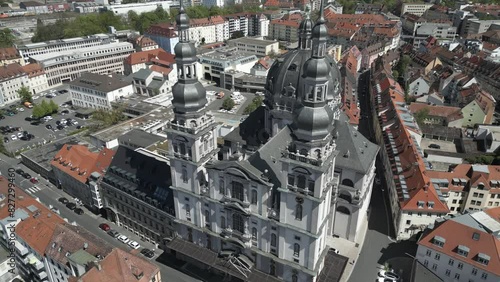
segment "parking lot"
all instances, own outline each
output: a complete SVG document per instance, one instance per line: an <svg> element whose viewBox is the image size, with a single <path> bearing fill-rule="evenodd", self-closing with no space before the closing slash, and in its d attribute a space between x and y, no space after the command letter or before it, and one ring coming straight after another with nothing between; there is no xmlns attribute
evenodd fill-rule
<svg viewBox="0 0 500 282"><path fill-rule="evenodd" d="M85 125L85 121L75 117L75 112L68 107L66 108L61 107L62 104L70 100L69 93L60 94L53 98L46 98L45 95L49 92L45 90L43 97L41 93L39 94L40 98L34 100L34 104L38 104L45 100L49 101L52 100L59 106L59 112L52 115L53 120L37 125L32 125L31 122L26 120L32 113L33 109L29 109L23 106L19 103L17 108L21 108L25 109L12 116L5 115L5 119L0 120L0 126L20 127L21 130L11 133L7 133L2 136L3 140L6 136L10 142L4 142L4 145L7 150L14 153L20 151L29 149L46 143L51 141L60 139L66 136L73 131L77 130L76 125L67 127L61 130L57 130L56 121L69 118L77 121L79 125ZM36 137L28 141L19 139L18 133L23 132L25 130ZM64 85L53 89L57 91L65 89ZM69 114L60 114L64 110L68 110ZM47 125L51 125L52 131L46 128ZM12 135L16 135L16 140L12 140ZM3 107L3 109L7 109L9 105Z"/></svg>

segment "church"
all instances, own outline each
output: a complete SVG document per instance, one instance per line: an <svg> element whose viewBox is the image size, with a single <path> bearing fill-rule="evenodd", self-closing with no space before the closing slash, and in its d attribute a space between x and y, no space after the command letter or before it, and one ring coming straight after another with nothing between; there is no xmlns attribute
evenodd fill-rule
<svg viewBox="0 0 500 282"><path fill-rule="evenodd" d="M341 112L340 73L337 63L327 52L327 29L323 15L315 23L307 17L299 26L299 43L297 47L276 60L267 77L264 104L225 137L223 145L218 147L217 124L206 108L207 102L206 91L198 79L196 47L190 41L188 16L182 7L176 19L180 41L175 47L175 57L178 68L178 82L172 87L174 116L167 129L171 179L175 212L176 235L166 246L167 252L208 271L225 275L228 281L317 281L330 248L326 239L334 235L355 242L363 224L367 224L367 215L375 173L375 161L379 148L350 126Z"/></svg>

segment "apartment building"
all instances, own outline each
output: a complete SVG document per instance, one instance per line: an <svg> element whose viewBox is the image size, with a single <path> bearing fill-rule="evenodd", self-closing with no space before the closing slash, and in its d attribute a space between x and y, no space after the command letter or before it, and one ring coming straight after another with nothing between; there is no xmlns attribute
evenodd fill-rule
<svg viewBox="0 0 500 282"><path fill-rule="evenodd" d="M127 42L119 42L98 46L83 48L76 50L71 50L48 54L31 56L30 62L39 63L46 72L49 86L55 86L78 78L82 73L87 72L102 74L110 74L117 73L122 74L124 70L123 60L130 54L134 52L133 45Z"/></svg>
<svg viewBox="0 0 500 282"><path fill-rule="evenodd" d="M127 16L129 11L133 11L139 14L147 12L153 12L159 7L166 11L170 11L170 7L176 4L175 2L171 1L153 1L155 2L132 3L127 4L111 5L105 5L105 11L109 11L116 15Z"/></svg>
<svg viewBox="0 0 500 282"><path fill-rule="evenodd" d="M89 36L72 38L35 43L32 43L24 45L17 45L16 47L25 62L28 63L31 56L38 55L63 52L63 51L74 50L111 43L113 39L110 35L104 34L97 34Z"/></svg>
<svg viewBox="0 0 500 282"><path fill-rule="evenodd" d="M152 50L139 52L130 54L124 61L124 74L129 75L138 71L141 69L148 69L155 66L166 68L162 72L169 77L170 72L174 71L171 78L173 79L176 78L176 68L175 63L174 56L161 48Z"/></svg>
<svg viewBox="0 0 500 282"><path fill-rule="evenodd" d="M29 64L22 67L25 72L28 76L29 87L33 95L40 93L44 91L49 88L49 87L46 74L41 65L34 63L30 64Z"/></svg>
<svg viewBox="0 0 500 282"><path fill-rule="evenodd" d="M230 29L229 22L225 20L222 16L213 16L213 17L198 19L190 19L190 27L188 31L191 39L196 45L220 42L230 38ZM239 25L239 21L233 20L232 30L236 32L236 24Z"/></svg>
<svg viewBox="0 0 500 282"><path fill-rule="evenodd" d="M400 15L402 16L406 13L415 14L413 15L421 16L435 4L419 3L403 3L401 7L401 11Z"/></svg>
<svg viewBox="0 0 500 282"><path fill-rule="evenodd" d="M422 42L423 43L431 36L439 40L444 42L448 41L451 42L456 38L457 34L457 28L453 26L449 23L423 23L415 30L415 34L413 38L413 47L418 48Z"/></svg>
<svg viewBox="0 0 500 282"><path fill-rule="evenodd" d="M224 34L228 37L226 38L231 38L234 32L235 32L239 31L244 37L248 36L248 17L245 15L229 15L224 17L226 23L228 27L228 33Z"/></svg>
<svg viewBox="0 0 500 282"><path fill-rule="evenodd" d="M129 75L126 79L127 81L131 81L134 89L135 93L142 96L151 97L156 96L162 94L171 94L172 87L177 80L169 81L168 78L161 73L150 69L140 69L140 70Z"/></svg>
<svg viewBox="0 0 500 282"><path fill-rule="evenodd" d="M386 150L381 150L381 157L384 164L383 169L384 176L389 194L389 203L396 232L397 240L409 239L437 219L449 213L449 209L445 201L438 192L436 186L430 179L426 171L426 162L420 146L422 135L421 131L412 114L406 106L404 90L381 65L375 62L372 70L374 74L371 83L372 102L375 110L372 117L376 140Z"/></svg>
<svg viewBox="0 0 500 282"><path fill-rule="evenodd" d="M174 225L175 215L173 196L170 186L171 185L169 161L168 159L142 148L136 150L123 146L119 146L113 159L101 183L101 189L107 218L119 225L131 230L143 239L163 247L174 235L175 231Z"/></svg>
<svg viewBox="0 0 500 282"><path fill-rule="evenodd" d="M461 24L460 35L460 36L465 37L469 35L474 35L483 33L489 30L490 26L497 24L500 24L500 20L480 20L474 17L475 18L465 18Z"/></svg>
<svg viewBox="0 0 500 282"><path fill-rule="evenodd" d="M98 184L105 171L111 162L115 152L109 149L105 148L98 152L91 152L88 147L83 145L64 145L58 153L53 158L51 165L58 187L73 197L81 200L83 204L98 213L103 206Z"/></svg>
<svg viewBox="0 0 500 282"><path fill-rule="evenodd" d="M416 259L436 275L444 281L457 281L461 282L476 281L495 282L500 280L500 208L496 208L485 211L479 211L465 214L455 217L437 220L423 234L418 244Z"/></svg>
<svg viewBox="0 0 500 282"><path fill-rule="evenodd" d="M250 73L252 68L258 60L257 56L251 53L241 52L235 47L219 48L212 52L206 53L199 56L199 61L202 66L203 77L208 80L220 82L220 73L232 70Z"/></svg>
<svg viewBox="0 0 500 282"><path fill-rule="evenodd" d="M69 86L70 95L73 105L78 107L98 109L112 109L111 103L125 97L131 96L135 92L131 83L121 79L93 73L83 73L82 75L74 80L67 83Z"/></svg>
<svg viewBox="0 0 500 282"><path fill-rule="evenodd" d="M299 27L299 21L288 20L276 19L270 22L269 29L269 37L274 40L285 41L290 42L294 42L298 41L298 36L297 31Z"/></svg>
<svg viewBox="0 0 500 282"><path fill-rule="evenodd" d="M256 55L256 56L261 57L267 56L273 54L279 54L280 50L279 49L279 41L265 40L252 38L242 37L243 38L233 39L228 41L228 46L232 47L236 47L238 51L244 52Z"/></svg>
<svg viewBox="0 0 500 282"><path fill-rule="evenodd" d="M167 23L157 23L159 24L154 24L149 27L149 29L144 32L144 36L148 37L158 43L159 47L171 54L174 54L174 48L178 41L179 41L177 33L174 26Z"/></svg>
<svg viewBox="0 0 500 282"><path fill-rule="evenodd" d="M267 37L269 33L269 28L270 20L263 14L253 14L255 15L250 15L248 18L248 35L251 36Z"/></svg>
<svg viewBox="0 0 500 282"><path fill-rule="evenodd" d="M210 7L215 6L219 7L223 7L225 5L225 1L223 0L202 0L203 6Z"/></svg>
<svg viewBox="0 0 500 282"><path fill-rule="evenodd" d="M18 50L14 47L9 47L5 48L0 48L0 66L8 65L13 63L17 63L21 65L25 64L22 56L20 55Z"/></svg>
<svg viewBox="0 0 500 282"><path fill-rule="evenodd" d="M0 67L0 105L10 104L19 100L19 96L17 91L24 86L29 86L29 79L27 74L24 70L21 65L17 63L6 65Z"/></svg>
<svg viewBox="0 0 500 282"><path fill-rule="evenodd" d="M496 102L492 95L484 90L481 90L476 93L474 100L469 103L462 108L462 113L464 117L464 120L462 124L463 127L472 127L478 124L490 124L494 121L494 117Z"/></svg>

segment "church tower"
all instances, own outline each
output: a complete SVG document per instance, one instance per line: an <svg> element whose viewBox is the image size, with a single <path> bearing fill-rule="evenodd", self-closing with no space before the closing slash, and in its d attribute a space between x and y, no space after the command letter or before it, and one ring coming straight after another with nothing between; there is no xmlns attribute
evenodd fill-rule
<svg viewBox="0 0 500 282"><path fill-rule="evenodd" d="M167 133L168 137L172 185L177 220L181 223L178 232L181 237L192 242L200 235L195 233L191 227L203 226L201 210L201 206L204 205L203 196L208 190L208 182L204 165L213 158L217 151L216 137L216 124L214 118L206 112L205 107L207 103L205 87L198 80L196 48L189 38L189 19L183 7L181 7L176 22L180 39L175 48L175 58L178 69L178 82L172 87L173 96L174 118L168 125Z"/></svg>

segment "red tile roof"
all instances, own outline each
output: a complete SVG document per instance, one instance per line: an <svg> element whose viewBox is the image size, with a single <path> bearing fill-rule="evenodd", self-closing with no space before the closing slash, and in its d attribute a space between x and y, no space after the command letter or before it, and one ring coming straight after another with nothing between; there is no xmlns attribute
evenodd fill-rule
<svg viewBox="0 0 500 282"><path fill-rule="evenodd" d="M13 78L13 77L26 74L24 70L20 64L16 63L11 63L13 64L3 65L5 66L0 66L0 80Z"/></svg>
<svg viewBox="0 0 500 282"><path fill-rule="evenodd" d="M25 73L26 72L30 78L45 74L45 72L40 64L34 63L33 63L23 66L22 67Z"/></svg>
<svg viewBox="0 0 500 282"><path fill-rule="evenodd" d="M166 63L164 64L171 64L175 63L175 57L174 55L167 52L161 48L156 49L152 50L138 52L130 54L125 60L125 63L129 65L133 65L143 63L148 63L152 62L155 58Z"/></svg>
<svg viewBox="0 0 500 282"><path fill-rule="evenodd" d="M156 282L160 280L159 268L150 262L135 255L126 252L116 247L112 252L101 261L99 262L101 269L99 270L98 266L92 268L79 278L75 277L71 277L70 282L146 282L150 282L156 275Z"/></svg>
<svg viewBox="0 0 500 282"><path fill-rule="evenodd" d="M298 28L300 24L300 22L296 21L286 20L276 19L271 21L271 24L278 25L282 25L291 27L296 28Z"/></svg>
<svg viewBox="0 0 500 282"><path fill-rule="evenodd" d="M414 114L424 109L425 109L429 110L428 115L432 117L437 117L444 118L449 121L455 120L461 116L463 117L461 113L461 108L457 107L445 106L437 106L429 105L425 103L420 103L414 102L410 104L409 109L410 110L412 114Z"/></svg>
<svg viewBox="0 0 500 282"><path fill-rule="evenodd" d="M474 165L468 164L458 164L452 171L448 172L432 171L428 171L427 174L430 178L439 179L447 179L449 183L445 191L456 191L456 192L464 190L466 187L477 186L478 181L482 181L485 187L485 189L490 191L490 193L496 194L500 193L500 187L491 187L490 181L495 180L500 180L500 166L488 165L490 166L482 166L488 168L489 173L485 173L474 169ZM453 178L465 180L458 183L453 181Z"/></svg>
<svg viewBox="0 0 500 282"><path fill-rule="evenodd" d="M485 114L486 116L484 122L484 123L489 124L491 124L495 110L496 102L492 95L483 90L476 94L475 102L476 101Z"/></svg>
<svg viewBox="0 0 500 282"><path fill-rule="evenodd" d="M431 231L422 237L418 244L424 246L437 252L445 254L457 261L462 261L476 268L481 269L496 275L500 275L500 240L494 235L461 223L452 219L449 219L439 225ZM477 261L477 255L484 254L491 258L487 266ZM467 247L469 251L467 256L459 255L456 250L461 245ZM445 239L442 248L433 243L437 236ZM479 234L479 239L474 239L474 233ZM467 214L461 216L471 216ZM497 211L499 208L495 208Z"/></svg>
<svg viewBox="0 0 500 282"><path fill-rule="evenodd" d="M0 48L0 61L5 60L11 60L21 58L20 54L19 53L15 47L8 47L6 48Z"/></svg>
<svg viewBox="0 0 500 282"><path fill-rule="evenodd" d="M88 178L93 172L97 172L102 175L104 170L108 167L116 151L104 147L99 153L95 153L88 150L88 147L81 145L64 145L62 149L58 152L52 161L51 165L71 176L75 179L83 183L86 183Z"/></svg>
<svg viewBox="0 0 500 282"><path fill-rule="evenodd" d="M152 70L161 73L165 76L167 76L173 69L171 68L165 67L158 65L151 65L150 70Z"/></svg>

